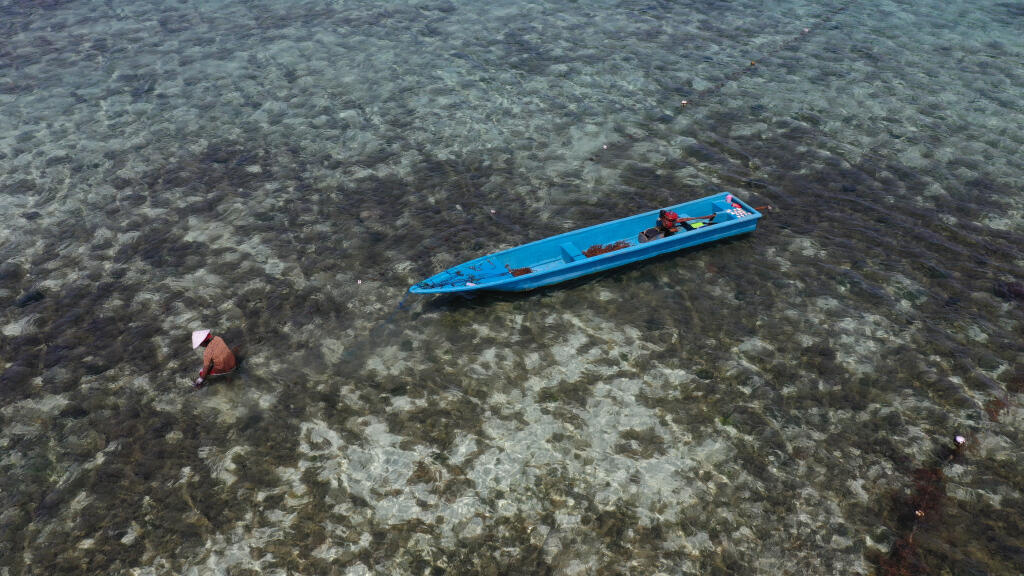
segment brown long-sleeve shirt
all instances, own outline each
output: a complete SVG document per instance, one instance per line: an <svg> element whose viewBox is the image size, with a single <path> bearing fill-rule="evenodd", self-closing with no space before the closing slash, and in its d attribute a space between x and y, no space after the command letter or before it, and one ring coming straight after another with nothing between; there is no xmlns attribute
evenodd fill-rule
<svg viewBox="0 0 1024 576"><path fill-rule="evenodd" d="M200 377L205 378L210 375L222 374L229 372L235 368L236 364L235 356L220 337L213 337L204 350L203 367L200 373ZM212 371L210 368L212 362L213 366Z"/></svg>

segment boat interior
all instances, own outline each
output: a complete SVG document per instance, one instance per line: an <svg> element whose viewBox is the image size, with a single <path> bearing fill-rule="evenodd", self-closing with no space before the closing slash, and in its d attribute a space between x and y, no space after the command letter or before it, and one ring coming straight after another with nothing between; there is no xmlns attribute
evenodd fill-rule
<svg viewBox="0 0 1024 576"><path fill-rule="evenodd" d="M578 230L514 248L488 257L500 269L520 269L528 266L536 273L586 259L585 253L597 247L618 243L624 248L636 245L639 233L657 224L658 212L654 211ZM712 224L719 224L737 219L729 204L721 199L704 199L691 203L686 203L666 208L678 213L681 218L704 216L715 214ZM672 236L699 234L702 227L698 227L693 230L686 230Z"/></svg>
<svg viewBox="0 0 1024 576"><path fill-rule="evenodd" d="M652 211L554 236L482 257L441 273L423 283L438 286L483 286L506 280L510 274L516 276L547 271L582 261L605 254L637 246L639 234L657 224L659 211ZM664 208L677 213L682 218L715 215L711 225L715 227L738 218L737 213L744 214L725 201L726 194L722 194ZM670 237L677 240L682 237L707 233L708 225L676 233ZM656 251L658 246L669 238L656 238L642 244ZM737 199L747 213L754 211Z"/></svg>

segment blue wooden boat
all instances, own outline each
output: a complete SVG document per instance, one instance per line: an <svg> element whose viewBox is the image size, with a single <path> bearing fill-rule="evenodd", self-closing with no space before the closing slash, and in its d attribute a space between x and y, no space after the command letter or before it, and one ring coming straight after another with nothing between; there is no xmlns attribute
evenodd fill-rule
<svg viewBox="0 0 1024 576"><path fill-rule="evenodd" d="M687 220L676 233L661 237L653 227L658 222L661 211L656 210L561 234L474 259L435 275L412 286L410 291L414 293L462 293L478 291L523 291L557 283L724 238L754 231L762 214L732 195L725 192L672 206L664 209L676 213L681 220Z"/></svg>

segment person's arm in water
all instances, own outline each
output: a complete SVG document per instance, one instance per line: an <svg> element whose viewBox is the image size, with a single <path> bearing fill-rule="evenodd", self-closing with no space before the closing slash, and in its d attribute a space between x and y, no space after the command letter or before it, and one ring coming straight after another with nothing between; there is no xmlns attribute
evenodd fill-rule
<svg viewBox="0 0 1024 576"><path fill-rule="evenodd" d="M200 372L199 377L195 380L194 385L197 387L201 386L204 382L207 376L210 374L214 367L214 360L211 359L208 365L203 368Z"/></svg>
<svg viewBox="0 0 1024 576"><path fill-rule="evenodd" d="M215 366L215 362L212 358L206 367L201 370L199 375L201 378L205 378L210 375L212 371Z"/></svg>

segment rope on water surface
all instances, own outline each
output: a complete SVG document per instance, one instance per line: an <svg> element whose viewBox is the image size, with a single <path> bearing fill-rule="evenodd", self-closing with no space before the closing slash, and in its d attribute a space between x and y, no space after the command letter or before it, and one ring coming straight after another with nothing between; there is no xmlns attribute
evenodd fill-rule
<svg viewBox="0 0 1024 576"><path fill-rule="evenodd" d="M680 102L681 107L699 106L708 101L715 101L717 96L723 89L756 70L766 68L758 62L771 58L784 51L806 41L821 30L825 28L854 4L854 0L847 0L825 12L805 26L796 34L782 41L773 48L761 52L757 60L752 60L729 73L717 83L696 92L688 98ZM834 136L820 128L802 122L802 128L817 135L839 147L848 149L846 153L852 153L884 163L892 160L889 156L880 154L869 148L862 148L836 140ZM836 155L842 158L844 153L836 151ZM724 144L720 138L714 137L720 144ZM737 152L746 155L743 151L733 148ZM851 166L856 164L844 158ZM748 156L748 160L754 160Z"/></svg>
<svg viewBox="0 0 1024 576"><path fill-rule="evenodd" d="M863 161L868 160L878 163L880 169L888 169L895 163L892 155L874 151L886 144L882 142L873 147L863 147L855 143L842 142L823 128L800 121L800 128L822 140L821 152L832 156L842 161L873 179L870 167ZM846 0L814 19L796 34L780 42L772 48L761 52L761 59L768 59L807 40L822 29L839 29L838 25L828 26L854 5L853 0ZM714 102L725 87L760 68L768 68L759 65L757 60L753 60L738 68L713 85L697 92L687 100L682 100L680 104L683 108L700 106L709 101ZM732 152L746 157L749 165L760 164L755 158L709 130L704 136ZM735 174L747 184L753 184L760 188L767 188L766 184L757 181L753 175L747 178ZM951 225L946 228L958 234L964 234L964 230ZM1012 270L1002 269L1001 270L1012 275ZM857 157L857 161L851 161L850 157ZM987 262L988 267L994 266L992 262ZM698 166L693 166L695 170L701 171Z"/></svg>
<svg viewBox="0 0 1024 576"><path fill-rule="evenodd" d="M391 324L394 319L399 312L408 309L404 306L406 302L412 294L408 289L399 300L394 309L385 315L385 317L373 325L366 333L372 336L377 329Z"/></svg>
<svg viewBox="0 0 1024 576"><path fill-rule="evenodd" d="M877 565L882 575L902 575L922 573L922 567L917 557L918 553L914 539L916 533L927 529L927 521L935 516L945 495L945 468L961 460L968 440L963 436L957 434L952 447L944 446L942 455L932 465L919 468L913 471L911 493L900 500L904 510L897 511L900 515L897 541L891 547L889 553L878 559ZM848 1L827 12L811 26L803 28L800 33L779 44L773 49L762 54L767 59L807 39L815 31L825 26L853 5L853 1ZM728 74L719 82L694 94L695 101L683 100L679 103L683 108L713 99L727 86L758 68L758 62L753 60L746 65ZM864 158L871 158L884 164L892 159L875 152L871 149L862 149L836 140L833 136L814 126L804 126L807 130ZM994 421L999 410L986 407ZM712 133L711 137L723 145L728 145ZM741 150L736 151L754 160ZM836 155L842 157L842 152L834 151ZM844 158L851 166L856 164ZM725 418L732 415L732 410Z"/></svg>
<svg viewBox="0 0 1024 576"><path fill-rule="evenodd" d="M169 369L174 369L171 365L179 362L189 356L195 354L195 350L188 350L179 354L173 354L168 357L161 360L152 368L135 372L137 377L148 376L163 372ZM407 291L392 310L382 319L372 325L366 332L367 338L373 338L379 329L391 323L400 311L407 310L406 303L412 293ZM190 386L189 391L196 390ZM176 374L172 377L176 379Z"/></svg>
<svg viewBox="0 0 1024 576"><path fill-rule="evenodd" d="M808 39L821 28L829 23L839 15L844 12L853 4L853 0L847 0L836 7L824 13L807 26L803 27L799 33L786 39L772 49L761 52L762 58L769 58L788 48ZM729 73L719 82L695 93L699 103L716 94L728 85L754 70L758 65L756 60L751 60L748 64ZM685 107L693 103L688 100L682 100L681 105Z"/></svg>
<svg viewBox="0 0 1024 576"><path fill-rule="evenodd" d="M747 63L727 74L721 80L710 86L696 92L691 97L680 101L680 106L684 108L701 105L709 101L715 101L717 96L723 89L756 70L765 68L757 62L770 59L781 52L806 41L830 24L839 16L845 12L854 4L853 0L848 0L822 14L800 29L798 33L784 40L772 48L761 52L758 58ZM821 137L842 147L853 148L852 146L838 141L830 134L819 128L806 124L802 124L805 129L816 134ZM887 158L868 149L851 150L863 156L885 161ZM741 150L732 149L746 156L750 160L754 160ZM716 141L723 144L720 138L715 137ZM851 165L855 164L847 160Z"/></svg>

